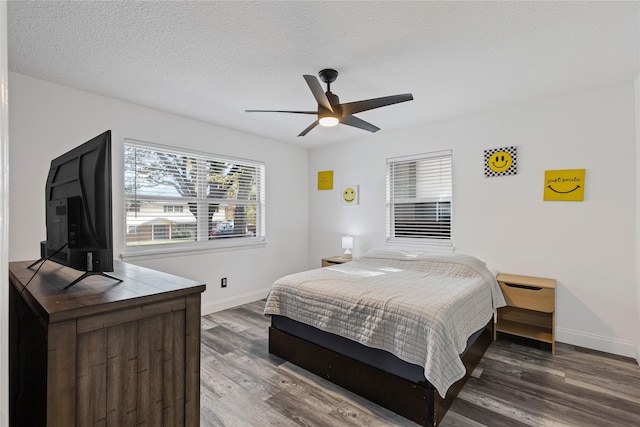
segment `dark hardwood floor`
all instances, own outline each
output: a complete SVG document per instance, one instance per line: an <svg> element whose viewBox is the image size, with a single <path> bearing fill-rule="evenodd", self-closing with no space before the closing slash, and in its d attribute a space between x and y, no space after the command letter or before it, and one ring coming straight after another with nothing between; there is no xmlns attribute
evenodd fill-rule
<svg viewBox="0 0 640 427"><path fill-rule="evenodd" d="M441 423L441 427L462 426L518 427L523 426L640 426L640 368L634 360L558 343L555 356L545 349L538 349L528 343L518 343L501 338L491 345ZM268 353L267 330L270 320L262 314L264 300L202 317L201 400L201 426L230 427L253 426L417 426L398 415L353 394Z"/></svg>

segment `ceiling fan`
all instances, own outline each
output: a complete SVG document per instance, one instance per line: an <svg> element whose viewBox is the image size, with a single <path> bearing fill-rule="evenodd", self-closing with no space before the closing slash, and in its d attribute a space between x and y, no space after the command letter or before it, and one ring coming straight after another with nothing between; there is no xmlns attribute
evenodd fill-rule
<svg viewBox="0 0 640 427"><path fill-rule="evenodd" d="M372 132L376 132L380 129L374 125L352 115L354 114L389 105L414 100L411 93L402 94L370 99L341 104L338 96L331 92L330 86L336 79L338 75L337 71L333 69L323 69L318 74L321 80L327 84L327 90L325 93L316 77L309 75L303 75L303 76L316 100L318 105L317 111L262 110L244 110L247 112L270 112L304 114L310 114L317 115L317 119L297 136L304 136L315 127L319 125L328 127L335 126L340 123Z"/></svg>

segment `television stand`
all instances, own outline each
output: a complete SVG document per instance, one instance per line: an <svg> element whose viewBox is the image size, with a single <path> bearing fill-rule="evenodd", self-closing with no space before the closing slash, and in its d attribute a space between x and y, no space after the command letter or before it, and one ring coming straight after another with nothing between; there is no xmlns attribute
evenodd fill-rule
<svg viewBox="0 0 640 427"><path fill-rule="evenodd" d="M28 266L27 268L30 269L36 265L45 261L47 260L45 258L41 258L39 259Z"/></svg>
<svg viewBox="0 0 640 427"><path fill-rule="evenodd" d="M123 280L110 275L103 272L99 272L87 271L79 277L63 288L63 290L66 290L81 281L90 276L94 275L98 275L116 280L119 283L123 281Z"/></svg>
<svg viewBox="0 0 640 427"><path fill-rule="evenodd" d="M68 242L66 243L56 251L49 255L47 255L47 246L46 248L47 241L41 241L40 244L40 251L41 255L40 259L39 259L28 266L27 268L30 269L36 265L44 262L50 259L59 252L63 250L64 248L68 246Z"/></svg>
<svg viewBox="0 0 640 427"><path fill-rule="evenodd" d="M53 257L58 253L68 246L68 242L51 254L47 255L47 241L41 241L40 244L41 257L37 260L29 265L26 269L30 269L36 265L51 260L57 262ZM109 278L115 280L119 283L123 281L123 280L105 273L102 271L86 271L79 277L63 288L64 291L90 276L97 275ZM92 252L87 252L87 266L92 265L90 256ZM71 268L74 268L72 264L67 262L62 264ZM95 252L100 256L102 251L99 250ZM98 265L99 269L103 265ZM78 271L84 271L83 269Z"/></svg>
<svg viewBox="0 0 640 427"><path fill-rule="evenodd" d="M64 291L71 287L88 277L94 275L98 275L115 280L119 283L123 281L123 280L105 273L101 272L87 271L79 277L63 288ZM36 265L45 261L48 259L41 258L34 262L27 267L27 269L30 269Z"/></svg>
<svg viewBox="0 0 640 427"><path fill-rule="evenodd" d="M56 426L131 426L135 425L187 427L199 426L200 417L201 294L206 285L188 279L114 260L113 274L123 280L119 286L108 286L112 280L98 276L89 279L93 286L81 286L68 293L61 290L78 272L68 267L45 263L40 273L31 279L33 271L26 268L33 260L9 263L8 299L0 298L0 302L8 314L8 390L9 426L49 427Z"/></svg>

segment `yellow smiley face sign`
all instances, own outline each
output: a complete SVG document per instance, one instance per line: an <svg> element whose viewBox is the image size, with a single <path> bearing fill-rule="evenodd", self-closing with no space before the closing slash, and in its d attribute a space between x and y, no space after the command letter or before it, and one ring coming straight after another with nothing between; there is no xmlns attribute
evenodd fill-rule
<svg viewBox="0 0 640 427"><path fill-rule="evenodd" d="M343 187L342 196L342 200L343 204L348 205L354 205L358 204L358 185L348 185Z"/></svg>
<svg viewBox="0 0 640 427"><path fill-rule="evenodd" d="M512 147L508 147L485 150L484 153L484 167L485 177L491 177L509 175L516 175L516 146Z"/></svg>
<svg viewBox="0 0 640 427"><path fill-rule="evenodd" d="M575 169L573 170L549 170L545 171L544 201L584 201L585 169Z"/></svg>
<svg viewBox="0 0 640 427"><path fill-rule="evenodd" d="M488 161L488 165L490 169L497 173L501 173L504 172L510 168L512 164L512 157L508 152L504 151L499 151L491 155Z"/></svg>

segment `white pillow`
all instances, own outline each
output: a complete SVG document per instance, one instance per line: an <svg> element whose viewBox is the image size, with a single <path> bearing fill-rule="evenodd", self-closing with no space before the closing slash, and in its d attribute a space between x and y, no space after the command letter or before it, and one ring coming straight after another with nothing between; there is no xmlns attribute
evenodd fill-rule
<svg viewBox="0 0 640 427"><path fill-rule="evenodd" d="M406 260L412 260L419 259L423 257L428 254L428 252L411 250L396 248L386 248L373 248L363 254L361 258L391 259Z"/></svg>

